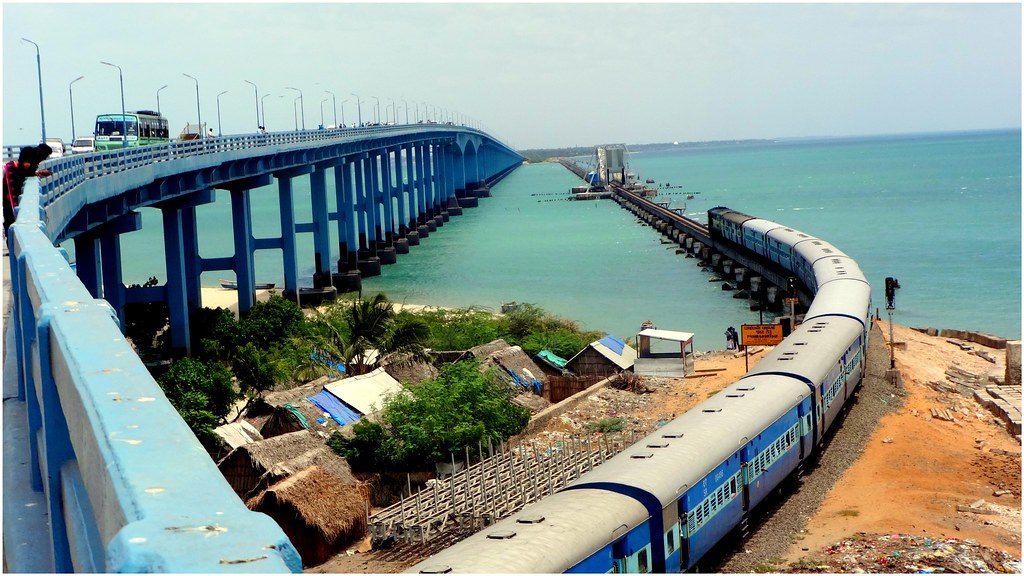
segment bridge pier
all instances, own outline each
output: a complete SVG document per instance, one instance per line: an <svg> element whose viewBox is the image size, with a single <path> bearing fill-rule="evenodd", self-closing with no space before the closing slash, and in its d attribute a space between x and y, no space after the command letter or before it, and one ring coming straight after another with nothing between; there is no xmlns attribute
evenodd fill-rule
<svg viewBox="0 0 1024 576"><path fill-rule="evenodd" d="M333 275L331 279L333 285L338 292L349 292L361 290L361 275L358 269L358 259L356 250L354 205L352 197L351 170L352 161L348 158L343 158L334 168L336 201L338 212L339 259L337 263L338 273Z"/></svg>
<svg viewBox="0 0 1024 576"><path fill-rule="evenodd" d="M326 169L334 165L333 161L316 164L310 175L311 201L313 225L314 247L314 265L313 284L314 290L332 286L331 259L330 251L329 220L326 186Z"/></svg>
<svg viewBox="0 0 1024 576"><path fill-rule="evenodd" d="M356 165L356 182L361 214L360 223L366 222L365 227L361 231L360 244L358 253L357 268L363 277L375 276L381 274L381 262L377 255L377 247L375 230L376 222L376 211L372 183L372 169L371 158L368 154L362 153Z"/></svg>
<svg viewBox="0 0 1024 576"><path fill-rule="evenodd" d="M292 177L308 174L312 172L312 166L304 166L272 173L278 179L279 209L281 232L281 246L283 258L283 266L284 284L283 297L290 300L295 300L298 292L298 269L297 265L296 230L292 184Z"/></svg>
<svg viewBox="0 0 1024 576"><path fill-rule="evenodd" d="M269 185L272 179L270 173L226 183L220 187L230 192L234 249L233 266L237 284L238 310L240 315L246 314L255 303L255 279L254 258L255 244L252 232L251 210L249 193L251 189Z"/></svg>
<svg viewBox="0 0 1024 576"><path fill-rule="evenodd" d="M100 273L100 251L97 245L97 238L95 234L88 232L79 235L74 238L76 261L76 274L93 298L102 298L102 285Z"/></svg>

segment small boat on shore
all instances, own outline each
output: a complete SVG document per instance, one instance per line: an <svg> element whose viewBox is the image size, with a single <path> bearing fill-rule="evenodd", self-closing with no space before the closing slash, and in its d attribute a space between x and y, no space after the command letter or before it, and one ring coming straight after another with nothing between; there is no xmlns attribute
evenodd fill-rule
<svg viewBox="0 0 1024 576"><path fill-rule="evenodd" d="M233 280L219 279L219 282L222 288L227 289L233 290L237 290L237 281ZM272 289L275 287L275 283L255 283L255 290L263 290Z"/></svg>

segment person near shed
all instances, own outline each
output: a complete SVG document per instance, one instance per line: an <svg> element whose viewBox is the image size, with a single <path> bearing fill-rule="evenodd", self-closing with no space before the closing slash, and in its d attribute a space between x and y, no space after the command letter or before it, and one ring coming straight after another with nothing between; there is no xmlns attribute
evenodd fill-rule
<svg viewBox="0 0 1024 576"><path fill-rule="evenodd" d="M22 147L18 159L7 162L3 166L3 230L6 237L10 225L14 223L25 179L32 176L43 177L51 175L49 170L38 168L39 164L52 154L52 148L45 143L37 146Z"/></svg>
<svg viewBox="0 0 1024 576"><path fill-rule="evenodd" d="M739 349L740 343L739 333L737 331L734 327L730 326L728 329L731 335L732 344L734 349Z"/></svg>
<svg viewBox="0 0 1024 576"><path fill-rule="evenodd" d="M724 333L727 341L727 350L736 350L736 344L734 338L734 328L730 326Z"/></svg>

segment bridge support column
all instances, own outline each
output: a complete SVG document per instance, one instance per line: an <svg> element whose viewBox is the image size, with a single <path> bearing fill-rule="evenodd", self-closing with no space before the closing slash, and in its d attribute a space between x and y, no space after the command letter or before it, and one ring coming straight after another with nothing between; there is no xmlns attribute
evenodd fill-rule
<svg viewBox="0 0 1024 576"><path fill-rule="evenodd" d="M456 196L455 189L454 156L454 148L455 144L450 143L445 147L444 162L446 177L446 182L447 210L449 214L457 216L462 214L462 209Z"/></svg>
<svg viewBox="0 0 1024 576"><path fill-rule="evenodd" d="M79 234L74 239L76 262L76 274L94 298L102 298L102 285L100 273L100 251L97 246L97 237L90 233Z"/></svg>
<svg viewBox="0 0 1024 576"><path fill-rule="evenodd" d="M407 222L407 227L408 231L405 236L410 246L414 246L419 244L419 234L417 230L418 224L418 205L415 187L414 159L413 154L413 145L407 144L402 147L405 153L405 181L404 186L408 200L409 206L409 218Z"/></svg>
<svg viewBox="0 0 1024 576"><path fill-rule="evenodd" d="M428 237L430 230L426 223L430 217L428 207L426 184L424 152L424 144L421 142L415 145L416 179L417 198L419 207L417 218L417 231L420 239Z"/></svg>
<svg viewBox="0 0 1024 576"><path fill-rule="evenodd" d="M358 291L361 287L361 275L358 269L358 262L356 246L354 205L352 200L351 167L352 163L350 159L342 159L341 163L334 167L336 202L339 216L338 221L339 254L338 267L338 273L332 277L332 282L338 292L345 292Z"/></svg>
<svg viewBox="0 0 1024 576"><path fill-rule="evenodd" d="M394 246L394 222L393 189L391 182L391 156L389 148L384 148L379 155L380 167L379 177L380 185L380 200L383 210L382 242L378 252L381 264L394 264L397 260L396 256L397 252Z"/></svg>
<svg viewBox="0 0 1024 576"><path fill-rule="evenodd" d="M405 190L402 161L402 147L393 148L394 156L393 164L394 174L394 184L391 188L391 192L395 198L397 203L397 224L394 231L395 238L393 246L396 254L407 254L409 251L409 243L406 237L408 230L406 223L405 196Z"/></svg>
<svg viewBox="0 0 1024 576"><path fill-rule="evenodd" d="M436 172L435 168L436 156L435 152L437 147L432 143L428 143L426 147L426 167L428 198L429 205L428 210L430 218L427 222L428 230L433 231L444 224L440 217L439 192Z"/></svg>
<svg viewBox="0 0 1024 576"><path fill-rule="evenodd" d="M314 263L313 286L316 289L324 288L332 285L328 205L327 200L325 167L318 164L310 174L311 200L313 223L314 249Z"/></svg>
<svg viewBox="0 0 1024 576"><path fill-rule="evenodd" d="M184 237L180 207L162 207L165 260L167 276L166 289L166 298L170 319L171 347L175 354L190 354L190 334L188 300L186 284Z"/></svg>
<svg viewBox="0 0 1024 576"><path fill-rule="evenodd" d="M358 268L363 277L380 275L381 264L377 254L377 248L375 231L376 221L376 214L372 175L372 156L363 154L357 164L357 183L362 211L365 217L365 240L361 239L359 253Z"/></svg>
<svg viewBox="0 0 1024 576"><path fill-rule="evenodd" d="M123 281L120 242L120 235L142 229L141 215L137 212L129 212L105 224L95 231L100 249L103 298L107 301L116 313L119 326L123 332L125 325L124 306L126 302L126 289Z"/></svg>
<svg viewBox="0 0 1024 576"><path fill-rule="evenodd" d="M371 170L374 216L377 256L381 265L392 264L396 263L395 251L391 244L388 233L389 227L388 220L391 213L390 198L388 179L388 157L385 150L374 151L371 155Z"/></svg>
<svg viewBox="0 0 1024 576"><path fill-rule="evenodd" d="M228 183L224 186L230 191L234 248L235 252L233 260L237 284L238 308L240 316L246 314L255 303L255 280L254 257L255 244L252 234L251 209L249 195L251 189L269 185L272 177L268 175Z"/></svg>
<svg viewBox="0 0 1024 576"><path fill-rule="evenodd" d="M190 314L201 307L201 276L202 270L198 238L198 227L196 217L196 206L183 207L181 214L185 264L185 281L187 304Z"/></svg>

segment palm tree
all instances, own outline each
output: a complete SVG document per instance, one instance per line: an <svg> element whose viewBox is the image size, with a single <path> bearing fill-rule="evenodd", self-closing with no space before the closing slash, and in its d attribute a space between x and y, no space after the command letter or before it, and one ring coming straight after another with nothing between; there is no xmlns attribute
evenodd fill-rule
<svg viewBox="0 0 1024 576"><path fill-rule="evenodd" d="M312 335L311 349L325 357L342 361L349 376L367 373L378 363L396 355L407 355L420 360L427 359L424 344L429 336L429 327L421 319L398 314L394 309L394 305L381 293L368 300L359 299L343 306L334 306L323 312L319 312L311 319ZM305 376L317 376L329 373L333 370L312 356L308 362L303 361L297 369Z"/></svg>
<svg viewBox="0 0 1024 576"><path fill-rule="evenodd" d="M373 365L396 355L409 355L417 359L426 359L424 344L429 336L429 326L418 318L399 315L394 309L394 305L382 294L378 294L369 300L360 299L353 302L342 312L348 329L346 344L343 356L349 375L357 375L369 372Z"/></svg>

